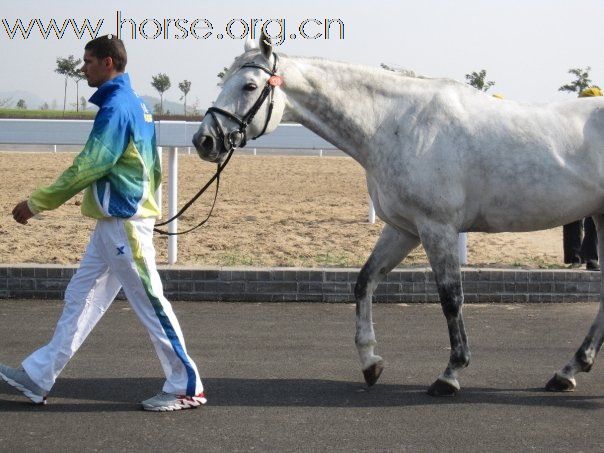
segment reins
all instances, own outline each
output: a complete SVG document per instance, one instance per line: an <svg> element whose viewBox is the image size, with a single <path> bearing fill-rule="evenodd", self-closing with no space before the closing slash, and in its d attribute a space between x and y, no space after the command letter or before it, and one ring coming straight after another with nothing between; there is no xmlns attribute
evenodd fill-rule
<svg viewBox="0 0 604 453"><path fill-rule="evenodd" d="M217 200L220 181L220 175L230 160L235 149L246 146L247 140L246 129L270 94L270 100L266 120L262 131L251 140L257 139L265 133L271 118L274 102L274 87L281 85L281 80L276 74L278 55L274 53L274 62L272 70L254 62L243 65L240 69L250 67L260 69L270 75L259 97L247 113L241 118L235 114L217 107L211 107L207 109L206 114L210 114L216 125L220 140L228 153L227 157L222 164L218 164L216 173L212 177L174 216L163 222L156 224L154 231L162 235L173 236L188 233L202 226L210 219ZM209 212L205 219L195 226L184 231L178 232L170 232L156 228L169 224L180 217L211 185L216 180L215 195ZM217 118L216 114L224 116L236 122L240 128L226 134Z"/></svg>
<svg viewBox="0 0 604 453"><path fill-rule="evenodd" d="M220 182L220 175L230 160L235 148L232 148L224 162L218 165L216 173L212 177L174 216L163 222L156 224L154 231L162 235L172 236L177 235L185 234L199 228L207 222L211 216L216 203ZM205 219L197 225L184 231L178 232L171 232L159 229L158 227L164 226L172 222L178 218L203 194L211 185L216 180L216 186L214 198L209 212Z"/></svg>

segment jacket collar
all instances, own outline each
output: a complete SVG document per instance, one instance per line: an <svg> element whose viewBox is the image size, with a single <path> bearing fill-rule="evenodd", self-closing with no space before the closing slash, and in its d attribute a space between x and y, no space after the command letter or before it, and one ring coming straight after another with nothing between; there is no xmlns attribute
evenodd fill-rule
<svg viewBox="0 0 604 453"><path fill-rule="evenodd" d="M131 88L129 76L127 73L123 73L112 79L102 84L97 90L90 98L89 101L99 107L103 107L102 106L109 95L118 89L123 88Z"/></svg>

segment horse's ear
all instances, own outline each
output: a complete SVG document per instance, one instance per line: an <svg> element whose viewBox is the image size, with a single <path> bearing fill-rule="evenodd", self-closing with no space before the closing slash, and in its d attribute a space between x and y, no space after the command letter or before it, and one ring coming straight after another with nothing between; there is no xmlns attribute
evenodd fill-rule
<svg viewBox="0 0 604 453"><path fill-rule="evenodd" d="M266 33L262 30L259 43L262 54L264 55L266 59L270 61L270 57L271 57L273 51L273 47L272 42L270 37L266 35Z"/></svg>
<svg viewBox="0 0 604 453"><path fill-rule="evenodd" d="M244 47L244 51L247 52L251 50L256 49L258 48L258 44L252 39L248 37L248 38L245 42Z"/></svg>

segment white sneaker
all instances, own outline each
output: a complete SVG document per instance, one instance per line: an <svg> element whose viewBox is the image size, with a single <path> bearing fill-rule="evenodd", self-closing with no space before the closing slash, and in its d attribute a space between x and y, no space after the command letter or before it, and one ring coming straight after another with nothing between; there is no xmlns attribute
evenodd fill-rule
<svg viewBox="0 0 604 453"><path fill-rule="evenodd" d="M34 383L23 369L15 369L2 364L0 364L0 377L10 385L20 391L33 402L37 404L46 404L46 400L47 392Z"/></svg>
<svg viewBox="0 0 604 453"><path fill-rule="evenodd" d="M195 408L207 403L207 400L203 392L193 396L184 396L167 393L162 391L155 396L142 402L143 409L151 411L172 411Z"/></svg>

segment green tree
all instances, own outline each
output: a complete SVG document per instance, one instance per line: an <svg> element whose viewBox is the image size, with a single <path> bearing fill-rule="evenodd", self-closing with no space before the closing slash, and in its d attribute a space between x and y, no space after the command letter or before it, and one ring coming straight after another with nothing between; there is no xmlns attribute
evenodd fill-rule
<svg viewBox="0 0 604 453"><path fill-rule="evenodd" d="M163 113L163 96L164 92L168 90L172 86L169 78L165 73L160 73L155 76L152 76L152 80L151 85L159 92L160 96L160 109L159 114Z"/></svg>
<svg viewBox="0 0 604 453"><path fill-rule="evenodd" d="M83 96L81 96L80 99L80 105L83 111L86 111L87 107L87 99Z"/></svg>
<svg viewBox="0 0 604 453"><path fill-rule="evenodd" d="M39 108L40 110L44 110L45 111L50 109L49 104L46 102L44 102Z"/></svg>
<svg viewBox="0 0 604 453"><path fill-rule="evenodd" d="M19 99L16 105L17 110L18 109L22 109L23 110L27 109L27 107L26 103L24 99Z"/></svg>
<svg viewBox="0 0 604 453"><path fill-rule="evenodd" d="M566 91L574 93L574 92L579 93L590 86L592 82L589 77L589 72L591 71L591 67L588 67L584 69L580 68L575 68L568 70L568 73L573 75L577 78L575 80L569 83L562 86L557 90L561 91Z"/></svg>
<svg viewBox="0 0 604 453"><path fill-rule="evenodd" d="M75 68L73 72L72 72L70 76L74 81L76 85L76 111L79 111L79 82L85 78L84 74L82 72L79 68Z"/></svg>
<svg viewBox="0 0 604 453"><path fill-rule="evenodd" d="M468 84L479 90L484 92L488 91L491 87L495 85L495 81L486 81L486 70L484 69L479 72L474 72L465 75Z"/></svg>
<svg viewBox="0 0 604 453"><path fill-rule="evenodd" d="M180 90L183 94L179 100L183 100L184 97L184 114L186 118L187 112L187 96L190 90L191 86L191 82L187 80L184 80L178 84L178 86Z"/></svg>
<svg viewBox="0 0 604 453"><path fill-rule="evenodd" d="M76 60L73 55L70 55L66 58L57 57L56 62L57 66L55 72L65 77L64 92L63 115L64 117L66 106L66 96L68 79L72 76L81 62L81 58Z"/></svg>
<svg viewBox="0 0 604 453"><path fill-rule="evenodd" d="M8 97L9 98L0 98L0 108L8 107L12 101L12 98Z"/></svg>

